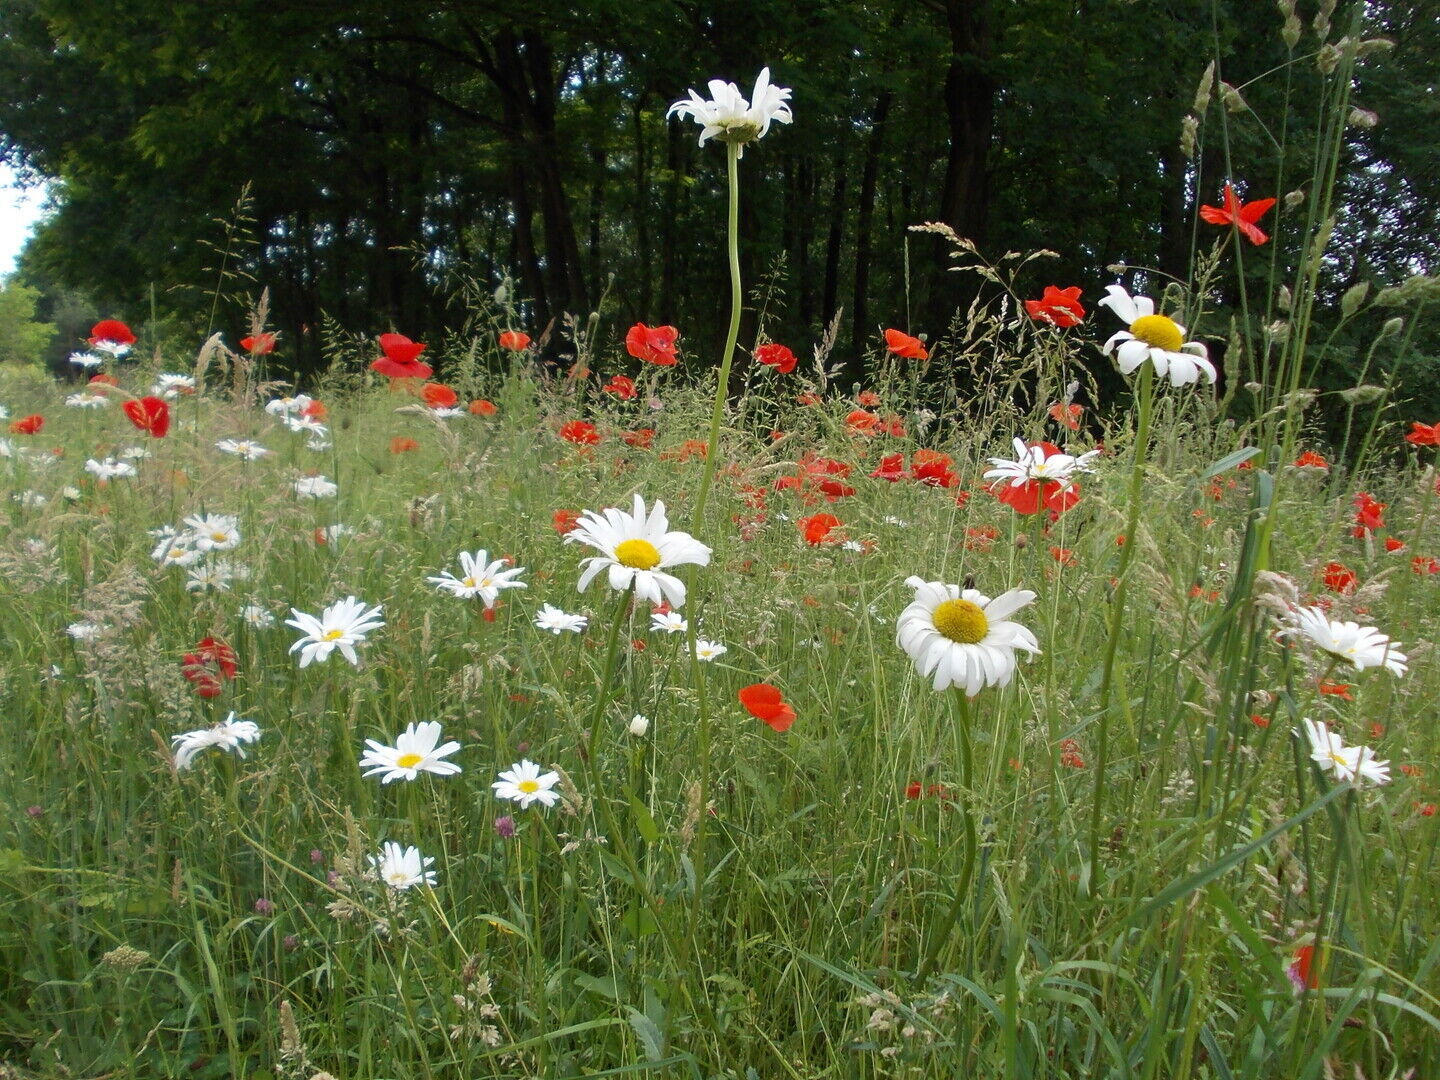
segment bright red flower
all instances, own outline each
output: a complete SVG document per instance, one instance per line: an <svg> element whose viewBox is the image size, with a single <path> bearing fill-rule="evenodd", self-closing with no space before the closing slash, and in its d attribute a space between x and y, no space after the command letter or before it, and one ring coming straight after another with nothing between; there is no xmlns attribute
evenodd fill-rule
<svg viewBox="0 0 1440 1080"><path fill-rule="evenodd" d="M754 351L753 356L761 365L775 367L780 374L789 374L794 370L798 362L796 355L786 346L776 343L769 343L757 347Z"/></svg>
<svg viewBox="0 0 1440 1080"><path fill-rule="evenodd" d="M852 434L861 435L874 435L878 433L876 429L881 422L879 415L863 410L858 409L849 413L845 419L845 424Z"/></svg>
<svg viewBox="0 0 1440 1080"><path fill-rule="evenodd" d="M609 381L601 387L602 391L613 395L622 400L632 400L636 395L635 383L633 379L624 375L617 374L611 377Z"/></svg>
<svg viewBox="0 0 1440 1080"><path fill-rule="evenodd" d="M501 348L517 352L523 351L532 343L529 335L522 332L506 330L498 335L498 343Z"/></svg>
<svg viewBox="0 0 1440 1080"><path fill-rule="evenodd" d="M903 358L925 360L929 357L928 349L921 340L894 329L886 329L884 334L888 350L892 353Z"/></svg>
<svg viewBox="0 0 1440 1080"><path fill-rule="evenodd" d="M1276 199L1268 198L1242 204L1230 184L1226 182L1223 193L1223 207L1218 208L1207 205L1200 206L1200 217L1208 223L1218 225L1234 225L1254 245L1264 244L1269 238L1255 223L1276 203Z"/></svg>
<svg viewBox="0 0 1440 1080"><path fill-rule="evenodd" d="M194 652L185 654L182 661L182 675L195 685L197 694L204 698L215 698L223 692L223 680L233 680L239 671L234 650L222 640L208 636L198 643Z"/></svg>
<svg viewBox="0 0 1440 1080"><path fill-rule="evenodd" d="M833 514L825 513L819 513L808 517L799 519L796 523L803 535L806 542L813 546L817 546L830 540L830 532L841 525L841 521Z"/></svg>
<svg viewBox="0 0 1440 1080"><path fill-rule="evenodd" d="M323 402L316 400L312 400L301 409L302 416L320 421L325 421L328 417L328 408Z"/></svg>
<svg viewBox="0 0 1440 1080"><path fill-rule="evenodd" d="M949 455L928 449L921 449L916 451L912 457L911 475L916 481L929 486L947 489L957 487L960 481L959 476L951 471L952 459Z"/></svg>
<svg viewBox="0 0 1440 1080"><path fill-rule="evenodd" d="M1050 546L1049 551L1052 558L1063 566L1072 566L1077 564L1077 561L1072 550L1070 549L1058 546Z"/></svg>
<svg viewBox="0 0 1440 1080"><path fill-rule="evenodd" d="M487 399L476 399L471 401L468 407L468 411L472 414L486 417L495 415L498 411L496 405Z"/></svg>
<svg viewBox="0 0 1440 1080"><path fill-rule="evenodd" d="M386 333L379 336L379 344L384 355L371 363L371 369L390 378L414 378L427 379L434 373L429 365L419 362L418 357L426 349L426 345L414 342L399 333Z"/></svg>
<svg viewBox="0 0 1440 1080"><path fill-rule="evenodd" d="M1076 740L1067 738L1061 741L1060 745L1061 755L1061 763L1067 767L1076 768L1083 768L1085 763L1079 751L1079 745Z"/></svg>
<svg viewBox="0 0 1440 1080"><path fill-rule="evenodd" d="M1405 549L1405 543L1397 538L1393 537L1388 537L1384 542L1384 547L1386 551L1391 553Z"/></svg>
<svg viewBox="0 0 1440 1080"><path fill-rule="evenodd" d="M684 463L696 458L704 460L708 453L708 444L703 440L691 439L685 441L678 447L662 452L660 456L661 460L668 460Z"/></svg>
<svg viewBox="0 0 1440 1080"><path fill-rule="evenodd" d="M903 452L884 456L876 470L870 474L870 478L896 482L906 477L905 462Z"/></svg>
<svg viewBox="0 0 1440 1080"><path fill-rule="evenodd" d="M879 394L871 390L865 390L857 394L857 404L863 407L870 408L881 405L881 399Z"/></svg>
<svg viewBox="0 0 1440 1080"><path fill-rule="evenodd" d="M1049 416L1067 428L1072 431L1078 431L1080 427L1079 419L1083 412L1083 406L1076 404L1068 404L1058 403L1050 406L1048 412Z"/></svg>
<svg viewBox="0 0 1440 1080"><path fill-rule="evenodd" d="M151 396L124 402L122 408L134 426L155 438L162 438L168 433L170 422L169 406L163 399Z"/></svg>
<svg viewBox="0 0 1440 1080"><path fill-rule="evenodd" d="M739 690L737 695L740 702L751 715L761 720L777 732L784 733L790 729L797 717L793 708L784 702L781 692L775 687L765 683L757 683L745 687Z"/></svg>
<svg viewBox="0 0 1440 1080"><path fill-rule="evenodd" d="M433 409L452 408L458 404L458 394L450 387L443 383L425 383L421 388L421 396L427 406Z"/></svg>
<svg viewBox="0 0 1440 1080"><path fill-rule="evenodd" d="M643 361L663 366L674 366L677 362L677 348L678 330L672 326L650 327L642 323L638 323L631 327L626 336L626 346L628 354Z"/></svg>
<svg viewBox="0 0 1440 1080"><path fill-rule="evenodd" d="M1412 431L1405 436L1406 441L1416 445L1427 446L1440 446L1440 422L1429 425L1418 422L1412 422Z"/></svg>
<svg viewBox="0 0 1440 1080"><path fill-rule="evenodd" d="M1323 469L1328 469L1331 465L1320 455L1312 451L1304 451L1296 460L1294 464L1297 467L1311 467Z"/></svg>
<svg viewBox="0 0 1440 1080"><path fill-rule="evenodd" d="M1362 538L1368 533L1384 527L1383 512L1387 505L1376 501L1367 493L1361 492L1354 496L1353 503L1356 508L1355 526L1351 534L1357 538Z"/></svg>
<svg viewBox="0 0 1440 1080"><path fill-rule="evenodd" d="M561 439L581 445L594 445L600 443L602 438L592 422L580 420L573 420L561 426L558 433Z"/></svg>
<svg viewBox="0 0 1440 1080"><path fill-rule="evenodd" d="M109 387L116 387L120 384L117 378L107 373L100 373L91 377L88 381L88 385L98 388L102 386Z"/></svg>
<svg viewBox="0 0 1440 1080"><path fill-rule="evenodd" d="M88 343L93 346L103 342L119 345L134 345L136 337L129 327L122 321L111 319L106 319L96 323L92 328Z"/></svg>
<svg viewBox="0 0 1440 1080"><path fill-rule="evenodd" d="M1320 681L1318 685L1319 694L1339 697L1343 700L1350 701L1354 700L1350 693L1350 684Z"/></svg>
<svg viewBox="0 0 1440 1080"><path fill-rule="evenodd" d="M561 509L552 513L552 524L556 532L565 536L575 528L582 514L581 510Z"/></svg>
<svg viewBox="0 0 1440 1080"><path fill-rule="evenodd" d="M1319 988L1318 977L1313 968L1314 954L1315 950L1312 944L1298 946L1291 964L1287 967L1287 974L1297 991Z"/></svg>
<svg viewBox="0 0 1440 1080"><path fill-rule="evenodd" d="M1413 572L1420 575L1440 574L1440 561L1433 557L1427 557L1417 556L1412 559L1411 567Z"/></svg>
<svg viewBox="0 0 1440 1080"><path fill-rule="evenodd" d="M827 478L819 481L816 485L824 495L827 501L834 502L840 498L852 496L857 492L855 488L834 479Z"/></svg>
<svg viewBox="0 0 1440 1080"><path fill-rule="evenodd" d="M623 432L620 437L629 446L639 449L650 449L656 433L654 429L642 428Z"/></svg>
<svg viewBox="0 0 1440 1080"><path fill-rule="evenodd" d="M852 470L851 466L838 460L824 457L807 451L797 463L804 472L812 476L826 475L831 476L847 477Z"/></svg>
<svg viewBox="0 0 1440 1080"><path fill-rule="evenodd" d="M419 449L419 443L412 438L401 436L395 436L390 442L389 447L391 454L397 454L415 451Z"/></svg>
<svg viewBox="0 0 1440 1080"><path fill-rule="evenodd" d="M1357 575L1341 563L1332 561L1326 564L1322 579L1326 587L1336 593L1346 594L1354 590L1358 583Z"/></svg>
<svg viewBox="0 0 1440 1080"><path fill-rule="evenodd" d="M29 435L37 434L43 427L45 422L43 416L38 414L34 414L12 421L9 426L9 431L14 434Z"/></svg>
<svg viewBox="0 0 1440 1080"><path fill-rule="evenodd" d="M240 348L254 355L264 355L272 353L276 346L277 339L275 333L264 332L240 339Z"/></svg>
<svg viewBox="0 0 1440 1080"><path fill-rule="evenodd" d="M1028 300L1024 302L1027 313L1032 320L1048 323L1060 328L1074 327L1084 319L1085 311L1079 300L1081 288L1077 286L1064 289L1051 285L1045 287L1041 300Z"/></svg>

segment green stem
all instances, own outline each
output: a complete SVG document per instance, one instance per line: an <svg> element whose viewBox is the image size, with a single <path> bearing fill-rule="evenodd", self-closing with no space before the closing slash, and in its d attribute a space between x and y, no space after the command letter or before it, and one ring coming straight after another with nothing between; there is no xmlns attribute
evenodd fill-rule
<svg viewBox="0 0 1440 1080"><path fill-rule="evenodd" d="M1139 521L1154 396L1154 366L1148 361L1141 365L1137 394L1139 411L1134 459L1130 481L1126 522L1125 542L1120 551L1116 585L1111 604L1111 615L1100 692L1098 743L1094 793L1090 829L1090 852L1092 883L1099 880L1099 838L1108 761L1110 709L1114 671L1123 624L1129 569L1138 540L1136 533Z"/></svg>
<svg viewBox="0 0 1440 1080"><path fill-rule="evenodd" d="M917 982L922 982L935 967L941 951L952 935L959 918L966 898L969 894L977 847L977 839L971 807L971 787L973 779L970 702L962 690L957 689L955 698L958 702L958 716L956 720L960 766L960 812L964 829L965 853L953 900L946 916L933 935L917 975Z"/></svg>
<svg viewBox="0 0 1440 1080"><path fill-rule="evenodd" d="M611 625L607 639L605 658L600 679L597 685L594 705L590 716L586 750L587 758L594 763L600 731L609 697L608 693L613 675L620 630L625 621L626 612L631 598L630 590L621 592L612 616Z"/></svg>
<svg viewBox="0 0 1440 1080"><path fill-rule="evenodd" d="M729 377L738 336L742 305L738 233L739 193L738 157L740 148L739 144L727 144L727 169L729 197L727 231L727 242L731 284L731 315L717 380L703 473L696 500L692 532L701 531L708 492L715 472L720 428L728 395Z"/></svg>

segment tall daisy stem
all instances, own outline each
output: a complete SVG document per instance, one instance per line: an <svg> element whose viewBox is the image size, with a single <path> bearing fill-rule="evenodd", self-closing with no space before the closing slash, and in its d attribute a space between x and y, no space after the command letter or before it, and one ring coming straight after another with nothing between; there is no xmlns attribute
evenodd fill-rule
<svg viewBox="0 0 1440 1080"><path fill-rule="evenodd" d="M1138 390L1138 417L1134 458L1130 480L1124 544L1120 550L1115 589L1111 601L1111 615L1100 689L1098 744L1090 828L1091 883L1099 880L1099 842L1109 751L1110 709L1115 665L1119 642L1123 629L1129 570L1138 541L1137 532L1141 506L1153 406L1154 386L1154 365L1147 361L1140 369Z"/></svg>
<svg viewBox="0 0 1440 1080"><path fill-rule="evenodd" d="M738 160L741 146L731 142L727 147L728 206L727 243L731 285L731 315L717 380L702 478L696 499L692 532L699 533L703 524L706 501L715 470L720 429L728 394L729 377L738 336L742 307L738 230L739 192Z"/></svg>
<svg viewBox="0 0 1440 1080"><path fill-rule="evenodd" d="M977 838L971 807L971 789L973 774L970 701L961 689L957 689L955 699L958 703L955 722L959 752L960 782L960 813L964 831L964 859L955 887L955 894L948 912L934 932L917 975L917 981L923 981L933 970L960 917L965 900L969 895L977 847Z"/></svg>

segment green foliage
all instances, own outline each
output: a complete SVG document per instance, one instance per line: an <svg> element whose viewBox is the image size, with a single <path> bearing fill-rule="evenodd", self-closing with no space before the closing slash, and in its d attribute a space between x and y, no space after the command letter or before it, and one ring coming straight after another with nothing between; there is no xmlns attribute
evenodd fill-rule
<svg viewBox="0 0 1440 1080"><path fill-rule="evenodd" d="M56 332L55 325L38 321L35 317L40 291L20 283L13 278L0 281L0 365L15 365L38 364Z"/></svg>

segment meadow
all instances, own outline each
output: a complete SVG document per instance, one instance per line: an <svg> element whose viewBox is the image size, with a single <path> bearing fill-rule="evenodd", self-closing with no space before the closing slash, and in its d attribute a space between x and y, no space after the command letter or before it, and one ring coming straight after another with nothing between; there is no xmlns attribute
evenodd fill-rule
<svg viewBox="0 0 1440 1080"><path fill-rule="evenodd" d="M1257 219L1230 202L1193 287L1139 276L1021 303L1044 255L988 261L951 233L956 259L1002 288L933 336L878 331L861 379L840 380L830 340L770 342L762 312L749 363L727 395L741 295L724 353L663 327L571 323L565 362L546 360L504 301L480 305L470 332L427 348L396 334L333 337L329 371L299 392L258 305L244 343L151 344L114 320L97 325L69 383L5 378L0 541L0 1077L1092 1077L1422 1077L1440 1056L1435 788L1440 590L1436 417L1411 417L1386 376L1435 280L1346 297L1347 310L1395 311L1372 349L1371 381L1319 400L1308 388L1306 273L1253 354L1232 348L1223 392L1206 373L1212 278ZM1343 442L1322 445L1310 417L1332 403L1345 419Z"/></svg>

